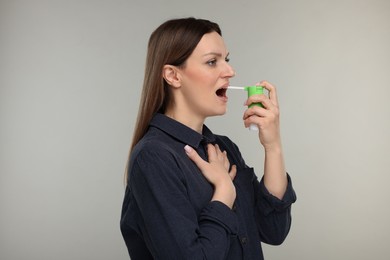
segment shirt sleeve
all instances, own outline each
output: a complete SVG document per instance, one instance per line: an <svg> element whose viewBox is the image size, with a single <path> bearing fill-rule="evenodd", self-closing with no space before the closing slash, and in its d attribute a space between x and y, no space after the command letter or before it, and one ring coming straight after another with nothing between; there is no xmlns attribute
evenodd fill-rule
<svg viewBox="0 0 390 260"><path fill-rule="evenodd" d="M238 222L235 213L223 203L216 201L210 202L204 207L199 215L195 211L186 194L186 184L182 176L183 169L176 163L172 154L166 150L158 148L141 152L132 165L129 177L129 184L144 223L141 227L141 231L146 243L154 258L161 259L223 259L228 252L231 237L238 232Z"/></svg>
<svg viewBox="0 0 390 260"><path fill-rule="evenodd" d="M257 179L253 182L255 194L256 202L256 218L261 240L266 243L274 245L278 245L282 243L288 235L291 225L291 204L296 201L296 195L293 189L290 176L287 173L288 183L286 191L282 199L280 199L272 195L265 187L263 177L259 183Z"/></svg>
<svg viewBox="0 0 390 260"><path fill-rule="evenodd" d="M293 188L290 176L287 173L288 185L284 196L281 200L269 193L264 184L263 178L259 181L252 168L248 167L243 158L237 145L227 137L223 136L218 136L221 146L228 151L229 160L237 165L238 168L245 169L247 178L249 179L253 188L254 210L255 219L260 238L262 242L274 245L278 245L282 243L288 235L291 225L291 204L296 201L296 195ZM236 179L240 177L237 175Z"/></svg>

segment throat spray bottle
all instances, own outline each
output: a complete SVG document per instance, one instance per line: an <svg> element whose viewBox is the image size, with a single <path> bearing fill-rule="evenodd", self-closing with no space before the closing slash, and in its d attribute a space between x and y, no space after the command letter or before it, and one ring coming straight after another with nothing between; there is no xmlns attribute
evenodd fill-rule
<svg viewBox="0 0 390 260"><path fill-rule="evenodd" d="M265 88L261 86L251 86L241 87L233 86L229 86L228 89L238 89L247 91L248 97L255 95L260 95L264 93L263 89ZM256 124L252 124L249 126L249 130L253 131L257 131L259 130L257 125ZM260 103L253 103L248 106L250 108L254 106L258 106L262 107L264 106Z"/></svg>

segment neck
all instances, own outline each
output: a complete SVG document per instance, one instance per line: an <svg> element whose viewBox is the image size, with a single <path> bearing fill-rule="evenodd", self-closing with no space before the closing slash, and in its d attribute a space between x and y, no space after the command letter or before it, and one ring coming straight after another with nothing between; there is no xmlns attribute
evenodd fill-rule
<svg viewBox="0 0 390 260"><path fill-rule="evenodd" d="M195 116L187 116L186 114L182 113L178 113L173 110L167 110L164 114L169 117L187 126L197 132L201 134L203 129L204 119L198 118L193 117Z"/></svg>

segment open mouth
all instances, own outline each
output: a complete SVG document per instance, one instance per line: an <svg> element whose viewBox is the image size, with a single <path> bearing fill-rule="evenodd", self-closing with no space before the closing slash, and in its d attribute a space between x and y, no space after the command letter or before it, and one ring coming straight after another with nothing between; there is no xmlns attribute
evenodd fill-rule
<svg viewBox="0 0 390 260"><path fill-rule="evenodd" d="M227 88L221 88L216 91L216 95L219 97L226 97Z"/></svg>

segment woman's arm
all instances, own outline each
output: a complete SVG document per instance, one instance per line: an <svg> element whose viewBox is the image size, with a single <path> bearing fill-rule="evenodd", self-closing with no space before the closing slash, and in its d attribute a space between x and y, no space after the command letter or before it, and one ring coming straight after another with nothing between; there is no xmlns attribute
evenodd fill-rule
<svg viewBox="0 0 390 260"><path fill-rule="evenodd" d="M281 200L287 188L287 179L283 156L280 133L279 122L279 109L277 95L275 87L267 81L264 81L257 84L262 86L269 91L269 96L263 95L254 95L248 98L246 105L254 103L261 103L264 107L254 106L246 110L243 117L245 126L247 127L254 122L258 126L260 143L263 145L265 153L264 168L264 183L269 192Z"/></svg>
<svg viewBox="0 0 390 260"><path fill-rule="evenodd" d="M134 203L138 208L128 208L125 216L129 216L128 220L124 219L123 224L133 225L134 214L139 211L139 217L135 217L137 221L136 228L142 235L148 248L156 259L223 259L229 250L231 236L237 233L238 225L236 217L227 205L219 201L211 201L198 213L189 199L186 186L192 183L186 183L183 177L183 168L176 164L175 158L168 150L153 147L145 152L141 152L132 163L129 178L129 186L132 194L129 198L134 198Z"/></svg>

